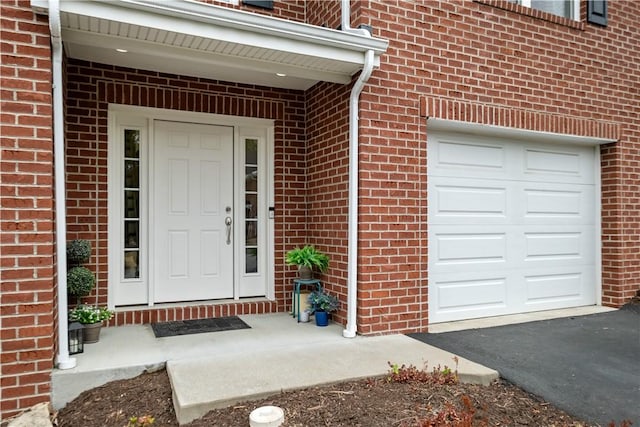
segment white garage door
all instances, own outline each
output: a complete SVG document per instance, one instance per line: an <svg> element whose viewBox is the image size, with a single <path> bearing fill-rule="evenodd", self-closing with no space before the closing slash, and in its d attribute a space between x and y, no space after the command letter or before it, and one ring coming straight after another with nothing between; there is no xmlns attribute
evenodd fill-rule
<svg viewBox="0 0 640 427"><path fill-rule="evenodd" d="M503 137L483 137L460 133L430 131L428 137L429 281L429 317L430 323L596 304L595 253L596 207L595 202L595 149L589 146L564 145L508 140Z"/></svg>

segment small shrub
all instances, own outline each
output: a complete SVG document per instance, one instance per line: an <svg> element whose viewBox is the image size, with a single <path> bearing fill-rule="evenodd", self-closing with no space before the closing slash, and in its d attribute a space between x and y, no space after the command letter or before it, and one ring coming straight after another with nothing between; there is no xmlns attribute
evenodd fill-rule
<svg viewBox="0 0 640 427"><path fill-rule="evenodd" d="M388 362L390 369L389 373L387 376L387 381L391 382L408 383L418 382L418 383L441 384L454 384L458 383L457 368L456 368L455 372L446 366L442 369L440 366L434 367L432 371L430 372L425 369L419 369L412 365L407 366L403 364L402 366ZM453 358L457 366L457 358Z"/></svg>
<svg viewBox="0 0 640 427"><path fill-rule="evenodd" d="M72 267L67 274L67 281L68 293L75 296L80 297L88 296L94 288L96 280L94 273L85 267Z"/></svg>
<svg viewBox="0 0 640 427"><path fill-rule="evenodd" d="M91 255L91 245L88 240L76 239L77 240L72 240L67 243L66 251L68 263L71 265L77 266L88 261Z"/></svg>

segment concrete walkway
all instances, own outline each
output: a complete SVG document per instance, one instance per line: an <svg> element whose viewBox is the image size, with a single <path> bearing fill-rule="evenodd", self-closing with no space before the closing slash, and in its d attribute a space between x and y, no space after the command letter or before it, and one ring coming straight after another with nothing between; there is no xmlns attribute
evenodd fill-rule
<svg viewBox="0 0 640 427"><path fill-rule="evenodd" d="M252 329L160 338L155 338L149 325L103 329L100 342L85 346L85 353L77 356L78 366L72 370L54 371L52 395L54 408L60 408L83 391L116 379L133 377L146 370L166 366L174 391L174 404L179 422L184 423L204 415L209 409L228 405L238 401L256 398L286 390L336 382L350 379L382 375L388 372L388 362L430 368L438 365L455 367L453 354L402 335L393 335L347 339L342 337L342 327L336 325L320 328L311 323L298 323L286 314L240 316ZM498 377L497 372L459 357L458 371L462 381L486 384Z"/></svg>

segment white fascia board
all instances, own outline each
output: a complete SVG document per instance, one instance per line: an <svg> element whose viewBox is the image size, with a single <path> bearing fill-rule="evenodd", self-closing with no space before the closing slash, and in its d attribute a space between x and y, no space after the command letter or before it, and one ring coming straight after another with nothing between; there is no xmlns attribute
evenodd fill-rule
<svg viewBox="0 0 640 427"><path fill-rule="evenodd" d="M575 135L529 130L468 122L435 118L427 118L427 134L431 131L456 132L484 136L492 136L497 137L531 141L561 144L596 145L601 145L616 142L616 140Z"/></svg>
<svg viewBox="0 0 640 427"><path fill-rule="evenodd" d="M365 36L247 12L225 7L187 0L161 2L148 0L122 0L105 2L61 0L60 12L109 20L196 36L259 47L328 58L349 62L356 61L363 64L365 51L372 49L377 57L385 52L389 41ZM31 0L32 9L45 14L48 9L48 0Z"/></svg>

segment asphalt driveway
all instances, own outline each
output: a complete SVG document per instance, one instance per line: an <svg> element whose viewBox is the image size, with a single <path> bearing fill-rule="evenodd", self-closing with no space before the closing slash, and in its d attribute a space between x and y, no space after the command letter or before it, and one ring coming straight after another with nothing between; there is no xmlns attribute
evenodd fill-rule
<svg viewBox="0 0 640 427"><path fill-rule="evenodd" d="M614 419L619 424L623 419L631 420L634 426L640 425L640 305L626 306L620 310L584 316L540 321L521 324L436 334L421 333L409 336L497 370L503 378L540 397L573 415L591 423L606 425Z"/></svg>

